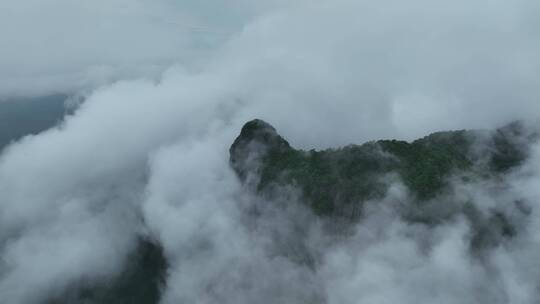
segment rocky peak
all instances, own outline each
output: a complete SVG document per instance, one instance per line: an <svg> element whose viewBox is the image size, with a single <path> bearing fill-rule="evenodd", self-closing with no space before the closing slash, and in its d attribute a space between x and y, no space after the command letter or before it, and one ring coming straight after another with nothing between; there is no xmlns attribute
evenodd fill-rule
<svg viewBox="0 0 540 304"><path fill-rule="evenodd" d="M280 136L272 125L260 119L255 119L246 123L242 128L240 134L233 143L230 149L230 162L232 166L243 180L246 176L247 171L256 169L258 163L261 158L270 153L282 152L292 149L287 141Z"/></svg>

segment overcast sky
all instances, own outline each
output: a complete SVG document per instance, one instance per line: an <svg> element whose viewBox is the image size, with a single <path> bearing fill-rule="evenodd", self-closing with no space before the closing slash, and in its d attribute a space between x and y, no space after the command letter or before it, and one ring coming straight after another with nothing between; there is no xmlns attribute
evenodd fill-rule
<svg viewBox="0 0 540 304"><path fill-rule="evenodd" d="M509 120L534 116L530 109L538 106L540 25L537 16L539 5L534 1L521 0L516 2L494 1L488 5L483 1L438 2L421 0L403 1L278 1L177 1L122 0L73 2L65 0L4 0L0 5L0 96L87 92L114 81L140 78L156 81L173 66L195 76L207 75L218 83L238 79L227 87L233 98L249 105L255 104L257 114L296 128L303 138L313 126L297 117L297 111L315 115L328 132L321 137L313 131L304 144L321 145L339 144L380 137L415 137L426 130L463 127L485 127L503 123ZM336 134L328 124L340 129L353 126L360 130L355 137Z"/></svg>
<svg viewBox="0 0 540 304"><path fill-rule="evenodd" d="M255 6L246 1L235 3L220 1L204 4L199 1L137 0L86 1L76 2L65 0L40 1L36 0L5 0L0 3L0 41L2 46L0 56L0 95L37 95L52 92L71 92L83 88L89 88L118 79L140 77L155 77L166 68L176 63L187 64L195 58L204 57L203 52L215 47L227 39L261 9L269 6L262 1Z"/></svg>

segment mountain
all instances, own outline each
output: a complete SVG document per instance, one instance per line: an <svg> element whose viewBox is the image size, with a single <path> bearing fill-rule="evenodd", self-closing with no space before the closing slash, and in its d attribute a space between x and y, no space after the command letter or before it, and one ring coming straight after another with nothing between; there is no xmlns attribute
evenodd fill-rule
<svg viewBox="0 0 540 304"><path fill-rule="evenodd" d="M494 209L487 213L481 212L473 202L462 201L453 194L455 183L471 184L482 181L491 181L505 189L502 177L517 169L527 159L531 144L538 139L537 134L529 132L522 123L516 122L492 131L482 130L468 130L437 132L411 142L395 140L382 140L324 150L297 150L267 122L256 119L246 123L230 148L230 165L247 189L270 203L285 193L296 192L298 200L290 200L291 204L300 204L330 226L337 225L339 229L332 229L330 233L346 233L343 228L362 220L367 202L384 203L384 199L392 185L401 183L407 190L409 199L401 206L400 213L405 221L433 227L460 215L470 222L473 234L470 241L471 252L479 254L495 246L505 239L514 237L518 230L503 211ZM78 282L76 286L48 301L47 304L81 303L158 303L167 271L167 263L160 245L151 240L141 238L138 247L127 260L122 272L111 278L104 278L102 282ZM291 241L287 239L282 254L295 263L305 264L314 271L317 267L309 248L300 240ZM508 201L509 206L526 217L529 210L518 201ZM301 231L304 223L299 220L297 224Z"/></svg>
<svg viewBox="0 0 540 304"><path fill-rule="evenodd" d="M450 199L454 183L471 183L483 181L497 181L500 177L518 167L527 157L531 143L537 140L538 135L527 131L522 123L515 122L493 131L479 130L466 130L438 132L411 142L395 140L381 140L334 149L304 151L294 148L267 122L256 119L245 124L230 149L230 163L240 179L259 195L272 199L287 189L297 189L301 201L318 216L341 222L355 222L362 219L365 202L383 200L390 186L399 180L408 190L410 199L400 210L403 218L410 222L432 225L449 220L459 214L465 216L476 230L471 243L471 248L485 248L495 244L503 237L510 237L515 231L504 214L494 209L488 216L484 215L470 202ZM524 212L519 202L508 202Z"/></svg>

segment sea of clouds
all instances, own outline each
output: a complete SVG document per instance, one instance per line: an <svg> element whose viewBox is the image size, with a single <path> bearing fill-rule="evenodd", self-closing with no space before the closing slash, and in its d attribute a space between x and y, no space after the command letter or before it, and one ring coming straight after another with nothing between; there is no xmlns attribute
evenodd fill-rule
<svg viewBox="0 0 540 304"><path fill-rule="evenodd" d="M471 224L459 217L435 228L405 223L391 206L408 200L408 193L398 181L384 200L373 205L368 216L345 238L327 235L318 219L299 206L276 210L267 206L255 220L244 212L252 204L268 205L242 185L228 164L228 149L245 121L258 117L272 123L293 146L306 149L334 147L381 138L412 139L441 129L492 128L516 119L535 121L540 117L540 6L538 1L464 1L392 0L198 1L144 0L74 1L2 0L0 8L0 96L36 96L59 93L85 96L83 104L56 127L12 144L0 155L0 303L39 303L84 279L95 280L116 274L142 234L161 244L169 264L162 303L536 303L540 295L540 187L540 147L534 147L526 164L504 177L505 196L483 184L460 188L460 197L470 197L485 212L515 200L524 201L531 210L527 216L517 216L519 235L499 245L480 258L469 253ZM315 266L296 261L289 252L312 252Z"/></svg>

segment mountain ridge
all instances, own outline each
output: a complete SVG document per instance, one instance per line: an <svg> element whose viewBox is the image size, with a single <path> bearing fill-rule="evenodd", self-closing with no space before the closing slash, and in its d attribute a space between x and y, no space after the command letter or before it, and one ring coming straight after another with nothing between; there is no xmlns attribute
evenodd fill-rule
<svg viewBox="0 0 540 304"><path fill-rule="evenodd" d="M303 196L317 214L333 215L347 213L353 218L359 216L360 210L355 207L356 202L380 198L385 194L384 183L376 180L388 173L397 173L411 192L420 201L432 199L448 186L447 178L456 173L467 173L462 178L470 178L503 173L520 165L527 158L528 146L522 144L524 138L531 138L521 123L515 122L493 131L465 130L436 132L411 142L396 140L386 140L370 141L360 145L348 145L339 149L311 150L307 151L293 148L271 125L259 119L255 119L246 123L230 149L230 160L231 166L242 180L246 180L248 175L257 176L256 186L258 193L274 185L290 184L300 188ZM340 213L336 202L341 200L342 206L349 205L350 209Z"/></svg>

